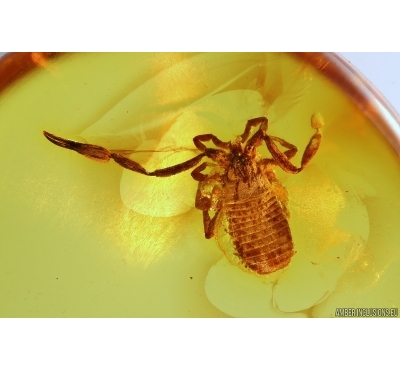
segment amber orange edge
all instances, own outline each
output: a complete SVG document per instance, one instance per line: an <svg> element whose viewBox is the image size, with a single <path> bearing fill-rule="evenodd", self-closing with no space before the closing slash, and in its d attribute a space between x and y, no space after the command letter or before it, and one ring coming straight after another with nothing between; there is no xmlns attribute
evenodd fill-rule
<svg viewBox="0 0 400 370"><path fill-rule="evenodd" d="M369 97L360 90L361 89L348 78L350 74L362 77L361 73L354 68L336 53L320 52L297 52L295 53L289 53L298 58L304 60L313 66L339 86L358 104L362 106L368 106ZM51 60L68 53L62 52L43 52L39 53L31 52L11 52L0 57L0 94L16 81L38 68L41 68L39 64L35 62L34 54L40 54L44 60ZM398 113L390 105L382 95L364 77L363 83L367 89L373 93L398 121L400 120Z"/></svg>
<svg viewBox="0 0 400 370"><path fill-rule="evenodd" d="M337 84L359 104L364 105L368 105L368 97L363 94L355 84L349 83L348 77L343 69L344 65L339 65L335 62L335 58L340 60L335 53L302 52L290 53L298 58L306 61L332 80ZM35 61L34 55L39 53L31 52L13 52L4 54L0 59L0 94L16 81L38 68L42 68ZM65 52L41 52L41 57L46 60L51 60L66 54ZM357 75L361 74L351 66L347 66L350 71ZM375 92L371 84L371 89Z"/></svg>
<svg viewBox="0 0 400 370"><path fill-rule="evenodd" d="M62 52L42 52L38 53L34 52L11 52L7 53L0 57L0 94L2 93L14 83L36 69L41 67L34 61L38 59L33 56L39 54L43 60L52 60L67 53Z"/></svg>
<svg viewBox="0 0 400 370"><path fill-rule="evenodd" d="M359 71L348 61L338 53L332 53L324 52L322 53L291 53L296 57L305 61L317 69L334 83L357 105L359 109L381 132L400 157L400 115L379 90Z"/></svg>
<svg viewBox="0 0 400 370"><path fill-rule="evenodd" d="M400 118L399 114L390 104L382 94L355 67L338 53L320 52L301 52L297 53L290 53L306 61L312 65L336 84L354 100L359 105L364 107L368 106L371 98L371 93L383 105L398 122L400 122ZM370 94L366 93L360 86L360 83Z"/></svg>
<svg viewBox="0 0 400 370"><path fill-rule="evenodd" d="M398 113L383 96L361 73L342 57L338 53L320 52L298 52L294 53L288 53L308 63L318 70L341 88L353 101L373 122L382 132L396 149L400 156L400 117ZM68 53L62 52L11 52L0 57L0 95L16 82L38 68L42 68L37 62L39 54L41 62L57 58ZM381 112L377 111L371 103L371 95L380 102L385 109L396 121L397 125L389 124Z"/></svg>

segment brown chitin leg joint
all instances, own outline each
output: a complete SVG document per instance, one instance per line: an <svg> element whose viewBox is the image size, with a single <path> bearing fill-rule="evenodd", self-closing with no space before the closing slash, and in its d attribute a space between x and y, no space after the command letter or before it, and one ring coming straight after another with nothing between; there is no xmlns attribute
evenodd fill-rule
<svg viewBox="0 0 400 370"><path fill-rule="evenodd" d="M216 230L216 223L218 215L219 215L220 211L216 212L212 219L210 217L208 211L204 210L206 211L203 211L203 220L204 224L205 238L209 239L215 236Z"/></svg>
<svg viewBox="0 0 400 370"><path fill-rule="evenodd" d="M297 149L295 146L278 137L271 137L265 134L264 140L277 165L278 165L285 171L289 173L296 174L302 171L309 163L316 153L322 140L321 128L323 127L324 123L321 115L318 113L311 116L311 126L318 131L311 137L311 138L302 156L301 167L296 167L288 160L293 157ZM273 141L277 141L283 146L289 149L283 153L279 150Z"/></svg>
<svg viewBox="0 0 400 370"><path fill-rule="evenodd" d="M252 128L258 125L260 125L259 129L263 131L264 135L266 134L268 123L268 119L265 117L256 117L258 118L254 118L247 121L245 129L242 135L240 135L242 143L244 143L247 139L249 135Z"/></svg>
<svg viewBox="0 0 400 370"><path fill-rule="evenodd" d="M204 162L199 166L194 169L191 173L192 178L197 181L202 182L200 181L204 181L207 179L207 175L201 173L207 166L207 162Z"/></svg>
<svg viewBox="0 0 400 370"><path fill-rule="evenodd" d="M217 138L215 135L211 134L206 134L202 135L199 135L193 138L193 141L196 147L203 152L208 148L201 142L212 141L215 146L222 149L229 150L230 148L230 142L224 142Z"/></svg>
<svg viewBox="0 0 400 370"><path fill-rule="evenodd" d="M119 154L115 153L114 153L110 155L114 160L116 162L123 167L129 170L143 174L149 176L149 174L146 169L145 169L138 163Z"/></svg>

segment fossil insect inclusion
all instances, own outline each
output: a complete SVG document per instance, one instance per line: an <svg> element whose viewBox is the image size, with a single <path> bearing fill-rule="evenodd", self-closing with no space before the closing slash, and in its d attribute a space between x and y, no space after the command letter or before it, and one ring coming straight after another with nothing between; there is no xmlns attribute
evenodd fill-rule
<svg viewBox="0 0 400 370"><path fill-rule="evenodd" d="M287 266L295 252L289 223L288 198L287 192L275 175L273 167L278 166L288 173L296 174L302 171L317 152L322 139L321 130L324 122L319 114L314 114L311 119L311 125L316 131L310 140L303 154L300 167L296 167L290 161L297 153L297 147L281 138L268 135L268 120L265 116L252 119L247 122L244 132L233 141L226 142L222 141L212 134L197 135L193 139L194 144L201 153L189 160L173 166L152 171L148 171L137 162L122 155L100 146L67 140L44 131L45 137L54 144L67 149L73 150L91 159L102 162L108 162L111 158L123 167L146 176L166 177L175 175L193 168L190 176L199 183L194 206L203 212L204 236L208 239L215 236L220 247L230 261L242 268L259 275L265 275L281 269ZM263 159L256 148L265 144L272 157ZM222 242L221 233L229 235L230 243ZM205 142L212 142L216 148L206 147ZM258 126L257 131L250 137L251 129ZM286 151L279 150L277 143L283 147ZM208 167L212 169L207 173L203 173ZM206 157L209 161L201 162Z"/></svg>

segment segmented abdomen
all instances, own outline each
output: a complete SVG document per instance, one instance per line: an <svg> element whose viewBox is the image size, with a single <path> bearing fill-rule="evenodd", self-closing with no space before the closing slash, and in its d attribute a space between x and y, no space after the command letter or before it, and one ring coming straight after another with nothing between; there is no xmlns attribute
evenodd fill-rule
<svg viewBox="0 0 400 370"><path fill-rule="evenodd" d="M228 230L237 253L244 265L259 274L268 274L283 268L289 264L291 258L294 254L293 242L288 222L283 211L274 194L270 189L265 189L261 193L253 197L232 202L225 203L225 214L229 225Z"/></svg>

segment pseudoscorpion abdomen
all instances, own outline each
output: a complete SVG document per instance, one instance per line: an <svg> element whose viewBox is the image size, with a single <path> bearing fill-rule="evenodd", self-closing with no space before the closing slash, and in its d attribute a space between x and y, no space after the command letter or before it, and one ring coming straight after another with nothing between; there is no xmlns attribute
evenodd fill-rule
<svg viewBox="0 0 400 370"><path fill-rule="evenodd" d="M259 274L268 274L283 268L289 264L291 258L294 254L293 243L289 225L284 213L274 194L270 191L266 189L259 196L225 204L225 211L229 226L228 231L231 237L237 253L245 266Z"/></svg>

